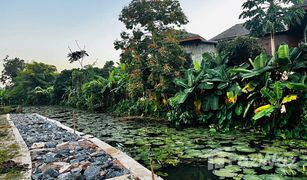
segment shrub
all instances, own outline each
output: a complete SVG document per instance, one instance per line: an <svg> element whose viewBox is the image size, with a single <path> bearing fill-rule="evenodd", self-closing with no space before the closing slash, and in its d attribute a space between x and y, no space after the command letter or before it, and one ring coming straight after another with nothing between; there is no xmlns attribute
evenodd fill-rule
<svg viewBox="0 0 307 180"><path fill-rule="evenodd" d="M263 51L265 51L263 49L258 42L256 38L246 37L237 37L236 39L228 41L219 42L217 46L217 49L220 54L220 55L224 56L228 58L228 66L237 66L247 61L248 61L249 58L253 59Z"/></svg>

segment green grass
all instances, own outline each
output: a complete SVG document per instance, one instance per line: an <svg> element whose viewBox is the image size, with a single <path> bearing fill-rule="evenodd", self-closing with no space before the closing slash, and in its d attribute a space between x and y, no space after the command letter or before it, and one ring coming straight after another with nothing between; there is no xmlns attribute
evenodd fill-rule
<svg viewBox="0 0 307 180"><path fill-rule="evenodd" d="M13 155L9 150L6 150L0 149L0 165L1 165L5 162L15 157L14 153Z"/></svg>
<svg viewBox="0 0 307 180"><path fill-rule="evenodd" d="M22 174L20 170L16 169L12 169L7 173L6 174L3 178L3 180L7 180L18 179L20 178Z"/></svg>

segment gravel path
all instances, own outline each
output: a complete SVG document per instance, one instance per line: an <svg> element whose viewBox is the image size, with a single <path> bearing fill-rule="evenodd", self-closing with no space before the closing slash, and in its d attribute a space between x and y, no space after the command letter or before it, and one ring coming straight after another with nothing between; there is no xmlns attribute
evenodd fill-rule
<svg viewBox="0 0 307 180"><path fill-rule="evenodd" d="M129 171L123 167L117 160L111 157L91 142L75 134L71 133L44 119L32 114L12 114L11 118L29 148L31 152L32 166L33 166L32 179L36 180L47 179L55 179L66 180L83 179L90 180L103 179L107 179L124 175L129 173Z"/></svg>

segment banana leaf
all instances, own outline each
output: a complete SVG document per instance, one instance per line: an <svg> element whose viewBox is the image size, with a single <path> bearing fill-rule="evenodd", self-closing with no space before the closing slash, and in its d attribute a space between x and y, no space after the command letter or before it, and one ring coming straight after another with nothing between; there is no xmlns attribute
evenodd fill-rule
<svg viewBox="0 0 307 180"><path fill-rule="evenodd" d="M288 89L295 90L307 90L307 86L303 83L287 83L286 86Z"/></svg>
<svg viewBox="0 0 307 180"><path fill-rule="evenodd" d="M232 69L228 72L233 73L251 73L254 71L243 68L235 68L233 69Z"/></svg>
<svg viewBox="0 0 307 180"><path fill-rule="evenodd" d="M284 45L280 45L278 51L278 58L281 59L289 59L289 46L286 44L282 44Z"/></svg>
<svg viewBox="0 0 307 180"><path fill-rule="evenodd" d="M276 96L274 93L275 92L273 92L269 89L265 87L260 90L260 91L263 96L272 104L275 104Z"/></svg>
<svg viewBox="0 0 307 180"><path fill-rule="evenodd" d="M280 45L277 53L278 54L278 58L276 60L277 63L283 66L288 64L290 63L289 54L289 46L285 44L284 45Z"/></svg>
<svg viewBox="0 0 307 180"><path fill-rule="evenodd" d="M195 71L198 72L202 69L201 68L200 64L198 60L194 60L194 63L193 61Z"/></svg>
<svg viewBox="0 0 307 180"><path fill-rule="evenodd" d="M180 92L179 92L173 97L169 99L170 105L174 107L183 103L184 103L187 98L189 94L190 93L187 93L182 91Z"/></svg>
<svg viewBox="0 0 307 180"><path fill-rule="evenodd" d="M268 57L263 53L260 54L260 55L256 57L252 65L253 65L254 69L254 70L258 70L264 68L268 59Z"/></svg>
<svg viewBox="0 0 307 180"><path fill-rule="evenodd" d="M175 84L184 88L188 88L188 86L184 81L183 79L175 79L174 82Z"/></svg>
<svg viewBox="0 0 307 180"><path fill-rule="evenodd" d="M281 84L278 80L276 83L275 81L274 88L274 92L278 101L279 100L282 98L283 94L282 87L281 89Z"/></svg>
<svg viewBox="0 0 307 180"><path fill-rule="evenodd" d="M264 73L273 69L275 69L275 67L271 66L266 66L263 68L258 70L252 71L254 72L242 74L242 76L243 80L244 80L254 77L258 76Z"/></svg>
<svg viewBox="0 0 307 180"><path fill-rule="evenodd" d="M255 123L258 119L259 119L266 116L269 117L270 117L270 116L274 111L274 106L270 106L270 107L259 112L254 115L252 119L254 120Z"/></svg>
<svg viewBox="0 0 307 180"><path fill-rule="evenodd" d="M202 82L204 83L200 83L197 87L200 89L204 90L208 90L213 89L214 85L213 83L209 82Z"/></svg>
<svg viewBox="0 0 307 180"><path fill-rule="evenodd" d="M195 77L192 70L188 70L187 72L188 84L189 87L192 87L194 83Z"/></svg>

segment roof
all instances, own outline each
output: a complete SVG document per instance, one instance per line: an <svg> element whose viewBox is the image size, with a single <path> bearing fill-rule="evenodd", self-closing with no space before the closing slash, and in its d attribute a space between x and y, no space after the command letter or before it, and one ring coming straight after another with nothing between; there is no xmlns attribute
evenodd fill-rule
<svg viewBox="0 0 307 180"><path fill-rule="evenodd" d="M179 42L181 43L194 42L198 41L197 42L209 44L214 44L218 43L214 41L209 41L204 38L198 34L196 34L188 32L185 32L181 33L179 36L178 34Z"/></svg>
<svg viewBox="0 0 307 180"><path fill-rule="evenodd" d="M245 28L243 24L237 24L235 25L223 32L212 38L211 41L218 41L223 40L232 39L236 37L249 35L250 33L250 31Z"/></svg>

